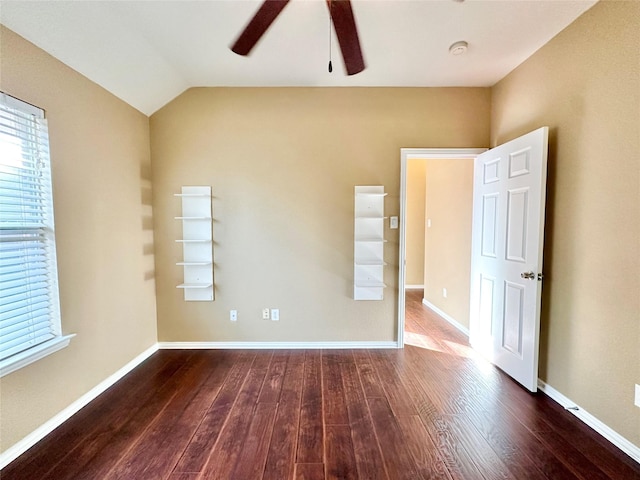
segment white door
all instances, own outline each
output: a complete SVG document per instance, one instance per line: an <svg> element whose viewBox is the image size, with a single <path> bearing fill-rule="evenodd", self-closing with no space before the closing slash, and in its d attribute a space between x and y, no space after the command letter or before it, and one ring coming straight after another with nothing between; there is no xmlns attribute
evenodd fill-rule
<svg viewBox="0 0 640 480"><path fill-rule="evenodd" d="M471 282L470 339L473 346L480 351L492 362L532 392L537 391L540 313L542 282L542 271L548 139L548 126L542 128L485 152L476 158L474 176Z"/></svg>

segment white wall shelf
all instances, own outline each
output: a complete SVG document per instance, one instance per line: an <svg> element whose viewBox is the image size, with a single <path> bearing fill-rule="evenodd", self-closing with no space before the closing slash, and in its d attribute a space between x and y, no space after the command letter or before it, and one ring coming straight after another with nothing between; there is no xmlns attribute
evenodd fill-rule
<svg viewBox="0 0 640 480"><path fill-rule="evenodd" d="M384 207L384 198L386 194L383 186L355 186L354 232L354 300L383 300L384 282L384 245L386 241L384 237Z"/></svg>
<svg viewBox="0 0 640 480"><path fill-rule="evenodd" d="M383 238L373 237L357 237L356 236L355 241L359 242L368 243L373 243L380 242L385 243L388 241L387 240Z"/></svg>
<svg viewBox="0 0 640 480"><path fill-rule="evenodd" d="M181 284L177 286L177 288L184 289L204 289L212 287L212 283L184 283L186 284Z"/></svg>
<svg viewBox="0 0 640 480"><path fill-rule="evenodd" d="M175 264L183 268L183 274L184 282L175 288L184 290L184 301L214 301L213 268L213 260L212 213L211 186L182 186L181 193L173 195L182 199L182 215L174 218L182 222L182 238L174 240L182 244L183 252L183 260Z"/></svg>

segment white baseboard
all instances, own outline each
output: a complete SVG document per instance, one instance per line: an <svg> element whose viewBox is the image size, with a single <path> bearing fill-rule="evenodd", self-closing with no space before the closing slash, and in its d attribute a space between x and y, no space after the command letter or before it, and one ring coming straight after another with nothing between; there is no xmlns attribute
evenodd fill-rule
<svg viewBox="0 0 640 480"><path fill-rule="evenodd" d="M634 444L582 408L565 396L543 381L538 378L538 388L556 402L609 441L640 464L640 447Z"/></svg>
<svg viewBox="0 0 640 480"><path fill-rule="evenodd" d="M411 284L413 285L405 285L405 290L418 289L424 289L424 285L415 285Z"/></svg>
<svg viewBox="0 0 640 480"><path fill-rule="evenodd" d="M397 342L393 341L381 341L375 342L359 341L347 341L343 342L337 341L335 342L159 342L158 347L161 349L385 349L398 348Z"/></svg>
<svg viewBox="0 0 640 480"><path fill-rule="evenodd" d="M18 442L0 454L0 469L2 469L50 433L82 408L115 383L158 350L158 345L155 344L143 352L93 388Z"/></svg>
<svg viewBox="0 0 640 480"><path fill-rule="evenodd" d="M453 326L463 333L469 338L469 330L452 317L425 299L421 302L440 316Z"/></svg>

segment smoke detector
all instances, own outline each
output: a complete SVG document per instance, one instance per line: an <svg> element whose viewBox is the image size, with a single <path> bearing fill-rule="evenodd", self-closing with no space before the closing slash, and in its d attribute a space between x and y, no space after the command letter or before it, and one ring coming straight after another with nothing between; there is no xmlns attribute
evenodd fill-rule
<svg viewBox="0 0 640 480"><path fill-rule="evenodd" d="M463 54L467 52L468 47L468 43L465 41L460 41L453 43L449 48L449 52L453 55L458 56Z"/></svg>

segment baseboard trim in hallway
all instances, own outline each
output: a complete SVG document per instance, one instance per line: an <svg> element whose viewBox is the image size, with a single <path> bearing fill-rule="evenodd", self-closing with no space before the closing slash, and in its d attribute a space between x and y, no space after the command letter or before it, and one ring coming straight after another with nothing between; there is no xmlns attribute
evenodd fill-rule
<svg viewBox="0 0 640 480"><path fill-rule="evenodd" d="M441 317L461 332L467 337L469 337L469 330L465 327L459 322L455 319L425 299L422 299L422 304L432 310Z"/></svg>

